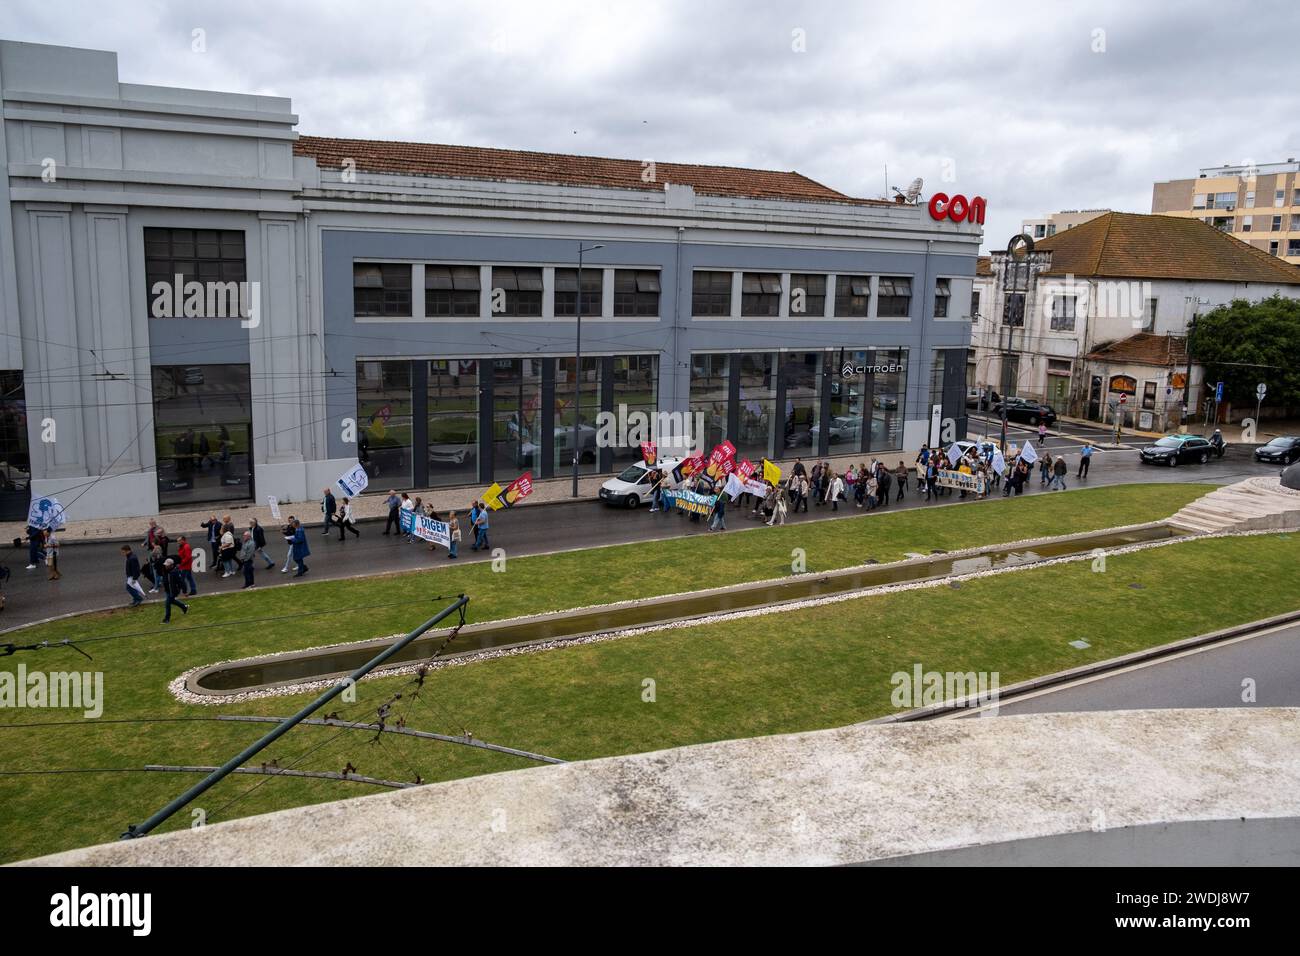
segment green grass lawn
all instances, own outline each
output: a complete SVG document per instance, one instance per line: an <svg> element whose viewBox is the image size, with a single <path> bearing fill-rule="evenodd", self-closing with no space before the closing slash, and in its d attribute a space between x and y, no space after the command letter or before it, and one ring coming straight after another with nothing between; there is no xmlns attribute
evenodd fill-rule
<svg viewBox="0 0 1300 956"><path fill-rule="evenodd" d="M959 590L907 592L802 611L448 668L432 675L420 699L398 705L412 728L457 733L574 760L731 737L832 726L877 716L889 707L889 674L918 662L937 670L998 670L1004 683L1286 609L1300 592L1300 547L1295 536L1186 544L1111 561L1108 574L1091 574L1088 563L1018 573L966 584ZM104 670L106 705L100 721L82 720L65 710L0 711L0 770L139 768L148 763L216 764L270 727L187 719L223 713L288 714L312 695L212 707L182 706L167 693L166 682L191 666L242 656L401 632L421 622L461 590L472 596L471 621L667 593L787 574L793 547L805 548L810 571L901 558L908 551L944 550L1135 523L1166 516L1206 490L1202 485L1116 487L992 502L977 508L951 507L511 560L505 574L477 564L256 592L198 598L193 613L163 632L156 610L88 615L24 632L23 640L137 634L86 646L95 663L65 648L0 659L0 669ZM139 822L199 777L153 773L0 776L0 857L10 860L113 838L131 822ZM327 740L301 767L339 771L349 760L362 774L401 780L438 780L533 765L521 759L437 742L300 727L264 754L283 765ZM370 786L337 782L240 776L225 781L198 801L211 821L374 791ZM355 704L330 705L346 717L366 720L406 679L363 681ZM1259 564L1283 569L1283 580L1222 572ZM642 681L656 681L657 703L642 703ZM10 725L69 720L61 727L11 729ZM1078 653L1065 642L1085 635L1094 647ZM301 617L300 609L333 609L330 614ZM1036 612L1042 625L1020 623ZM185 813L168 827L190 825Z"/></svg>

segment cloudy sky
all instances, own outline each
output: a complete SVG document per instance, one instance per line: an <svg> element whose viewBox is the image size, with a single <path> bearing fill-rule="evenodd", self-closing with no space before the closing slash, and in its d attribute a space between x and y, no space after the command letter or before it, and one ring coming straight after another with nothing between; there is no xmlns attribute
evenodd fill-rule
<svg viewBox="0 0 1300 956"><path fill-rule="evenodd" d="M1061 209L1104 207L1149 213L1153 181L1191 176L1202 166L1300 157L1300 92L1293 64L1300 20L1294 0L1058 3L1021 4L796 2L673 0L586 2L319 2L300 4L230 0L221 3L7 0L0 12L0 36L117 51L122 81L291 96L304 134L403 139L672 161L794 169L843 192L874 198L890 186L923 177L926 195L939 190L987 198L986 247L1003 248L1023 218Z"/></svg>

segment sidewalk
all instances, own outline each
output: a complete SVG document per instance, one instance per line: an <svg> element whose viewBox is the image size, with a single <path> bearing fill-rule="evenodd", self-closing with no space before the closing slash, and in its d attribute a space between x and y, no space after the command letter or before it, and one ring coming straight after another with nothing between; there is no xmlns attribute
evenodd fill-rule
<svg viewBox="0 0 1300 956"><path fill-rule="evenodd" d="M264 527L276 529L292 515L300 519L307 528L319 527L322 520L319 500L292 503L280 502L281 521L272 518L269 506L264 498L259 501L223 502L195 509L169 510L153 516L85 519L69 521L59 538L62 547L79 543L119 541L133 545L143 540L151 517L164 528L174 543L179 535L188 535L192 545L196 540L206 542L206 532L200 525L214 514L219 518L229 514L237 528L247 528L250 518L256 517ZM417 490L399 487L395 490L422 498L424 504L432 503L441 515L453 509L463 515L491 483L485 483L447 488ZM572 475L534 481L532 492L520 508L572 502ZM353 511L357 521L384 521L387 517L386 498L390 486L375 484L365 494L352 499ZM579 477L579 498L597 505L600 486L613 475L604 474ZM836 471L871 460L871 453L860 453L849 456L825 457ZM0 523L0 540L25 539L25 523L12 521ZM886 455L882 460L896 467L895 454L912 468L915 455L898 452ZM788 477L792 459L776 462ZM805 466L810 469L817 458L805 458ZM342 496L335 488L336 499Z"/></svg>

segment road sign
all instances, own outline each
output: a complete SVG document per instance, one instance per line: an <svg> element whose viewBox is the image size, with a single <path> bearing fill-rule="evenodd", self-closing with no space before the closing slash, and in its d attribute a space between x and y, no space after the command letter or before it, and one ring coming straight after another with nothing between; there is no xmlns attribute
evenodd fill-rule
<svg viewBox="0 0 1300 956"><path fill-rule="evenodd" d="M1259 383L1257 386L1257 398L1260 402L1264 399L1267 389L1265 383Z"/></svg>
<svg viewBox="0 0 1300 956"><path fill-rule="evenodd" d="M1125 394L1121 394L1118 401L1120 405L1125 405L1127 402L1128 396Z"/></svg>
<svg viewBox="0 0 1300 956"><path fill-rule="evenodd" d="M1224 383L1221 381L1216 384L1215 397L1215 402L1223 402Z"/></svg>

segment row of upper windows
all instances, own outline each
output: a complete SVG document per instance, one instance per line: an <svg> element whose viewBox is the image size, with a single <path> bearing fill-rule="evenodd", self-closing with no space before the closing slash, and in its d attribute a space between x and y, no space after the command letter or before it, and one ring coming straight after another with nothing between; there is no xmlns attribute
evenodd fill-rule
<svg viewBox="0 0 1300 956"><path fill-rule="evenodd" d="M410 317L413 309L412 283L413 269L409 263L354 263L354 312L357 316ZM483 311L482 270L475 266L425 264L423 271L425 317L480 317ZM488 312L501 317L542 317L545 289L542 267L496 266L490 268ZM577 269L555 269L551 314L560 317L577 316L580 303L582 315L598 317L603 313L604 268L583 269L580 295ZM613 270L613 317L657 317L659 310L660 283L657 270Z"/></svg>
<svg viewBox="0 0 1300 956"><path fill-rule="evenodd" d="M411 264L358 262L354 264L354 311L357 316L410 317L413 306ZM480 317L483 306L482 270L477 266L424 265L424 310L427 317ZM496 317L542 317L545 289L542 267L494 266L490 267L489 312ZM613 317L656 317L659 313L660 280L656 270L613 269ZM692 281L692 316L725 317L732 315L733 272L696 269ZM784 293L781 273L740 273L741 317L779 317ZM788 315L825 317L831 275L790 273ZM832 315L838 317L868 317L873 293L871 275L836 275ZM912 278L883 275L875 281L876 317L907 318L911 310ZM558 317L577 315L579 294L577 269L555 269L552 314ZM583 316L601 317L606 270L596 267L583 270L581 299ZM934 315L947 317L951 280L936 280Z"/></svg>
<svg viewBox="0 0 1300 956"><path fill-rule="evenodd" d="M486 271L475 266L427 264L423 266L424 316L478 318L483 313L482 273L489 272L488 311L502 317L541 317L545 291L541 267L495 266ZM247 278L244 232L237 230L145 228L146 279L151 290L156 282L171 283L178 274L185 281L241 282ZM793 316L868 318L874 293L877 318L908 318L911 308L911 277L860 275L834 275L833 299L829 302L831 274L791 273L789 279L787 314ZM658 317L660 308L660 277L659 270L584 268L580 296L577 269L555 269L550 313L560 318L579 314L592 317L603 315L605 272L612 273L612 317ZM412 263L353 263L354 315L366 317L411 317L414 304ZM779 317L786 294L781 273L741 272L739 315L743 317ZM717 270L695 270L692 285L692 316L725 317L732 315L733 272ZM937 279L934 291L934 317L947 318L951 280Z"/></svg>
<svg viewBox="0 0 1300 956"><path fill-rule="evenodd" d="M1245 190L1244 201L1238 203L1238 192L1196 193L1193 198L1193 209L1235 209L1239 204L1246 208L1257 208L1256 190ZM1283 208L1287 206L1287 191L1283 189L1275 189L1273 195L1272 207ZM1292 189L1291 205L1300 205L1300 188Z"/></svg>
<svg viewBox="0 0 1300 956"><path fill-rule="evenodd" d="M783 295L782 273L744 272L740 274L740 317L776 317L780 315ZM696 317L726 317L732 315L733 273L727 271L695 270L692 282L692 315ZM788 316L829 317L826 311L830 274L790 273ZM835 275L832 317L868 317L872 294L872 277L868 275ZM876 281L877 318L907 318L910 314L912 291L911 277L881 276ZM940 278L936 287L936 317L946 317L949 280Z"/></svg>
<svg viewBox="0 0 1300 956"><path fill-rule="evenodd" d="M411 317L413 307L413 268L409 263L354 263L354 312L356 316ZM478 318L482 313L483 285L479 266L425 264L423 268L424 316ZM507 317L539 317L543 315L544 283L541 267L493 266L490 270L488 309L491 315ZM555 317L577 316L580 300L582 316L602 316L605 272L601 267L583 269L581 297L577 269L555 269L552 303ZM658 270L613 269L613 317L658 317L660 286Z"/></svg>

